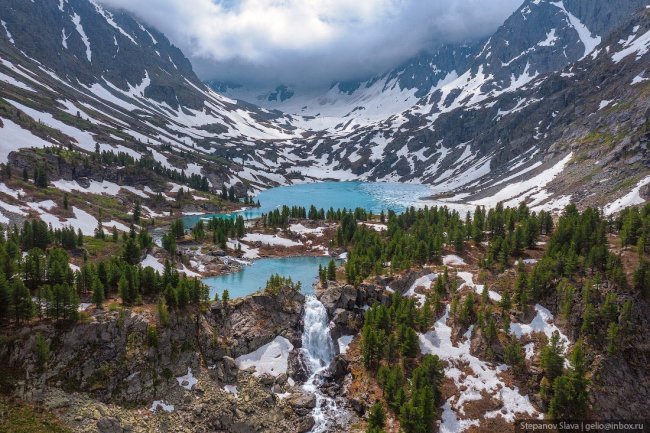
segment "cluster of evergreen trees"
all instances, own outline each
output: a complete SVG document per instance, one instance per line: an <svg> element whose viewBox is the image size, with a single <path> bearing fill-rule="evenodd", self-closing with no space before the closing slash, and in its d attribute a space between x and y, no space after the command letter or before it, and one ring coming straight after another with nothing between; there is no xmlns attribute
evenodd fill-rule
<svg viewBox="0 0 650 433"><path fill-rule="evenodd" d="M326 287L328 281L336 281L336 263L333 259L329 262L327 267L319 266L318 274L320 282L322 286Z"/></svg>
<svg viewBox="0 0 650 433"><path fill-rule="evenodd" d="M126 166L134 166L138 168L150 170L157 174L175 182L186 185L196 190L210 192L210 184L207 177L194 173L189 176L187 176L184 170L173 169L166 167L160 162L149 156L144 156L137 160L132 156L124 152L100 151L98 144L95 149L95 158L105 165L125 167Z"/></svg>
<svg viewBox="0 0 650 433"><path fill-rule="evenodd" d="M556 331L552 336L547 346L541 352L541 364L544 374L541 384L540 394L547 403L549 417L556 419L580 419L585 416L588 404L588 394L585 362L582 342L578 341L571 352L569 358L569 367L565 370L564 366L563 347L559 339L559 335Z"/></svg>
<svg viewBox="0 0 650 433"><path fill-rule="evenodd" d="M422 331L431 326L432 319L430 305L418 310L414 299L405 298L395 292L389 306L375 305L366 312L361 336L363 366L372 374L376 375L377 380L383 391L383 399L387 407L394 412L399 419L401 429L406 433L428 433L434 431L434 422L437 418L437 408L441 400L440 387L444 377L442 363L437 356L428 354L421 358L417 330ZM371 408L367 429L367 433L378 433L383 431L385 416L382 403L378 403Z"/></svg>
<svg viewBox="0 0 650 433"><path fill-rule="evenodd" d="M18 324L33 317L54 319L75 320L79 317L80 296L89 297L100 308L107 296L119 295L126 306L141 302L144 296L151 297L164 296L167 305L180 308L208 301L209 288L196 279L189 279L181 275L166 261L162 276L151 267L143 268L139 265L142 256L141 250L151 248L151 239L145 229L137 233L133 228L129 234L124 233L122 237L122 254L97 263L88 262L84 253L84 264L77 270L71 269L69 256L64 246L77 247L83 245L83 236L68 228L53 230L40 221L26 221L21 229L16 228L6 231L0 226L0 322L12 319Z"/></svg>
<svg viewBox="0 0 650 433"><path fill-rule="evenodd" d="M524 248L534 247L539 234L549 233L553 226L551 215L543 211L536 215L523 205L516 209L499 206L486 212L477 206L473 219L469 212L463 220L457 212L444 207L427 207L417 210L411 207L399 216L389 211L386 234L380 233L370 228L357 224L358 219L349 214L344 216L337 231L336 242L342 246L348 246L350 253L346 268L347 280L355 285L371 274L381 274L388 263L392 271L409 269L412 265L421 265L438 260L444 245L461 254L470 240L478 244L482 243L485 239L489 239L484 265L490 267L496 262L506 265L510 257L521 257Z"/></svg>
<svg viewBox="0 0 650 433"><path fill-rule="evenodd" d="M66 227L59 229L53 229L44 222L39 220L25 220L22 227L19 231L14 225L14 231L8 235L13 239L17 241L23 251L28 251L34 248L46 249L50 246L59 246L67 250L71 250L83 246L83 236L80 230L76 231L71 227Z"/></svg>
<svg viewBox="0 0 650 433"><path fill-rule="evenodd" d="M261 219L264 227L275 227L287 228L290 219L309 219L313 221L325 220L328 221L341 221L345 218L351 218L357 221L366 221L373 218L373 213L360 208L347 210L346 208L334 210L333 207L326 211L322 208L318 209L313 205L308 208L300 206L288 206L284 205L279 209L275 209L267 214L262 214Z"/></svg>
<svg viewBox="0 0 650 433"><path fill-rule="evenodd" d="M295 282L289 277L285 277L278 274L273 274L267 282L264 290L265 292L276 296L280 294L280 292L287 289L295 291L300 291L301 287L301 282Z"/></svg>
<svg viewBox="0 0 650 433"><path fill-rule="evenodd" d="M639 257L639 264L634 274L633 283L635 289L643 293L646 298L650 298L650 263L646 255L650 250L650 204L647 204L640 209L636 208L628 208L623 210L615 220L611 222L611 229L620 231L621 242L623 247L636 246L636 250Z"/></svg>
<svg viewBox="0 0 650 433"><path fill-rule="evenodd" d="M34 178L34 183L37 187L42 188L47 188L49 182L48 180L47 169L44 167L37 167L34 169L33 180Z"/></svg>
<svg viewBox="0 0 650 433"><path fill-rule="evenodd" d="M237 195L233 186L227 188L225 184L222 187L221 195L220 196L222 200L227 201L234 202L238 202L239 198ZM251 205L260 207L259 201L255 202L252 195L244 195L243 200L244 204Z"/></svg>
<svg viewBox="0 0 650 433"><path fill-rule="evenodd" d="M501 291L501 299L496 305L489 298L487 286L479 296L473 290L461 296L456 290L457 284L447 271L437 279L422 308L416 308L414 303L394 297L390 307L377 306L368 311L362 333L362 353L364 365L371 371L376 371L379 382L384 389L387 406L400 416L408 392L399 388L414 381L405 380L404 361L415 354L416 331L428 329L432 319L441 309L441 300L451 298L450 314L455 323L466 329L472 324L481 335L486 357L496 360L493 345L502 345L503 349L498 361L511 365L516 374L524 373L525 357L522 345L510 331L510 314L520 315L530 309L532 304L550 298L559 300L560 316L579 315L580 339L570 354L568 368L564 367L563 349L559 343L559 336L554 335L542 354L542 366L545 373L540 392L548 405L550 416L557 418L579 418L585 415L588 397L584 349L588 347L613 355L620 351L633 331L633 300L624 292L629 287L620 255L610 251L608 232L619 232L623 246L636 245L640 263L634 277L634 288L646 297L649 289L650 267L646 260L650 205L640 209L628 209L616 219L607 221L599 211L590 208L580 213L574 205L567 206L555 225L549 213L531 213L524 204L515 209L499 206L485 213L481 208L463 221L457 213L444 208L409 209L402 215L388 214L387 231L381 233L358 224L353 217L342 218L336 241L350 250L346 271L348 282L357 283L370 274L384 272L387 266L396 271L436 260L444 247L460 252L471 242L487 244L484 257L480 262L487 272L509 266L511 258L520 258L525 248L535 247L539 234L549 235L548 247L542 258L528 272L520 259L514 285ZM367 431L379 432L385 416L382 408L373 405ZM319 273L322 283L330 278L322 267ZM414 418L410 411L405 410L404 422ZM401 366L394 363L400 357Z"/></svg>

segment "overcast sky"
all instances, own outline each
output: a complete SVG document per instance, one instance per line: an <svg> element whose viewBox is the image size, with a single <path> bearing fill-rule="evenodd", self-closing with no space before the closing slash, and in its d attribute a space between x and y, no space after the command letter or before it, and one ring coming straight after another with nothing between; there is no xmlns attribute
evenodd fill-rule
<svg viewBox="0 0 650 433"><path fill-rule="evenodd" d="M332 81L362 79L387 70L414 55L439 43L476 39L490 34L521 4L523 0L101 0L106 6L125 8L162 32L189 57L201 78L241 83L251 86L267 86L281 83L303 86L329 85Z"/></svg>

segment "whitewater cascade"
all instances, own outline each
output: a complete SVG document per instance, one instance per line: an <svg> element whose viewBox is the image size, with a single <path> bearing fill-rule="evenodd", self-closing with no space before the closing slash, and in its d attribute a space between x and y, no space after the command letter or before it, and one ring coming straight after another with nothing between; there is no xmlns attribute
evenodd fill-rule
<svg viewBox="0 0 650 433"><path fill-rule="evenodd" d="M303 386L304 391L312 393L316 396L316 405L312 413L315 421L312 433L322 433L328 431L328 427L335 422L335 417L341 413L335 400L320 391L319 386L322 380L320 373L326 370L336 353L329 329L329 321L325 307L315 296L311 295L306 297L304 319L304 329L302 337L302 346L309 364L310 376Z"/></svg>

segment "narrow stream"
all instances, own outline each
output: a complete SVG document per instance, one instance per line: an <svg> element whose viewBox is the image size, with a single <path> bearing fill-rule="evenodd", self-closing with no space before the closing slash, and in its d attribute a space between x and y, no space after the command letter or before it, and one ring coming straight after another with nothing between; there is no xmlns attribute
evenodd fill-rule
<svg viewBox="0 0 650 433"><path fill-rule="evenodd" d="M308 295L305 302L304 327L302 338L302 347L306 350L311 375L303 386L304 391L312 393L316 396L316 406L313 411L315 424L311 431L313 433L320 433L331 431L329 427L336 423L336 417L342 415L334 399L321 392L319 386L322 380L320 373L326 370L336 353L329 329L329 321L326 310L322 303L313 295Z"/></svg>

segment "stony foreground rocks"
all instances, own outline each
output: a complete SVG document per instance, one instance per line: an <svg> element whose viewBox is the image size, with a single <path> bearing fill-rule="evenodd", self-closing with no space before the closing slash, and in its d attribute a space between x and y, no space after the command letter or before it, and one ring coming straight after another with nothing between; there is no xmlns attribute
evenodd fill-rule
<svg viewBox="0 0 650 433"><path fill-rule="evenodd" d="M253 351L281 334L299 349L305 296L288 288L276 295L260 293L224 304L217 302L202 310L197 309L171 315L170 323L163 327L149 306L98 312L74 325L44 324L20 329L18 333L6 336L0 351L0 362L16 372L13 394L53 412L75 431L112 433L164 431L173 432L307 432L314 424L311 412L315 403L313 395L304 393L285 373L276 377L265 375L257 376L253 368L243 371L237 368L235 358ZM40 333L50 345L50 357L43 366L35 358L35 336Z"/></svg>

